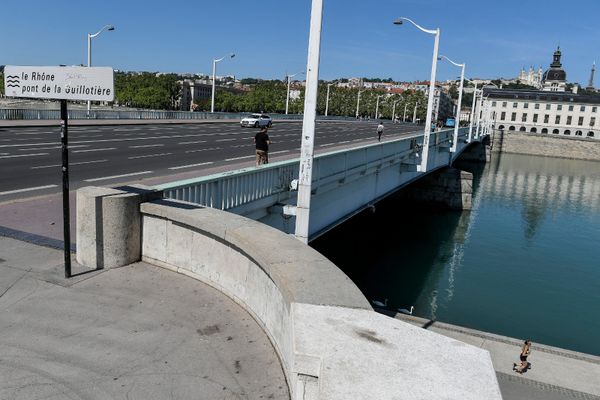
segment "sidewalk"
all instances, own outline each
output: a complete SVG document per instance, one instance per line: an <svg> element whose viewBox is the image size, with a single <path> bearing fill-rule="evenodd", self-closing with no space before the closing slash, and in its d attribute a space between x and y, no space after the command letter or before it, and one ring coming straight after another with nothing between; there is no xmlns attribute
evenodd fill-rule
<svg viewBox="0 0 600 400"><path fill-rule="evenodd" d="M0 236L0 377L0 399L62 398L111 399L140 399L195 398L203 399L230 398L258 399L262 398L289 399L288 389L279 360L265 333L247 312L223 294L200 282L164 269L144 263L136 263L125 267L84 273L67 280L63 278L62 251ZM74 272L82 272L81 268L74 264Z"/></svg>
<svg viewBox="0 0 600 400"><path fill-rule="evenodd" d="M490 352L499 383L505 400L528 400L533 399L548 400L569 399L600 400L600 357L533 343L531 353L527 360L531 363L531 368L522 375L512 371L512 364L518 361L522 340L479 331L402 314L395 314L394 317L435 332L487 350ZM389 311L377 310L385 314L390 315Z"/></svg>

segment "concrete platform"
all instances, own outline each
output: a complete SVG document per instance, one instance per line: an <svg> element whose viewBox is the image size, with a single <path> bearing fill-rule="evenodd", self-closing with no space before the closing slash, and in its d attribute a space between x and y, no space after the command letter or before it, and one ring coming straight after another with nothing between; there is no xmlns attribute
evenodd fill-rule
<svg viewBox="0 0 600 400"><path fill-rule="evenodd" d="M0 372L0 399L69 398L102 399L164 399L168 398L221 399L290 399L280 362L268 338L251 316L223 294L195 280L145 263L137 263L121 268L83 273L69 280L63 279L61 251L0 236Z"/></svg>

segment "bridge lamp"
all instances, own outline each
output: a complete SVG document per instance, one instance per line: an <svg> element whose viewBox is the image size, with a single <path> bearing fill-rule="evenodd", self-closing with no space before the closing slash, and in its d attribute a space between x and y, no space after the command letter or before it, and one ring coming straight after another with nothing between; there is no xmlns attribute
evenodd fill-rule
<svg viewBox="0 0 600 400"><path fill-rule="evenodd" d="M87 59L87 66L91 68L92 60L91 49L92 39L100 35L103 31L107 30L108 31L114 31L115 29L116 28L112 25L108 24L101 28L98 32L97 32L93 34L87 34L87 42L88 46ZM87 100L87 114L88 118L89 118L91 107L91 101Z"/></svg>
<svg viewBox="0 0 600 400"><path fill-rule="evenodd" d="M379 119L379 99L384 96L382 95L378 95L376 101L376 106L375 119Z"/></svg>
<svg viewBox="0 0 600 400"><path fill-rule="evenodd" d="M286 75L287 79L287 88L286 105L285 112L286 116L288 114L289 104L290 90L291 78L295 76L300 74L304 74L304 71L289 75Z"/></svg>
<svg viewBox="0 0 600 400"><path fill-rule="evenodd" d="M408 22L423 32L434 35L434 44L429 91L426 119L423 142L423 150L421 164L417 166L417 171L424 172L427 170L427 166L429 146L429 137L431 133L431 121L435 88L436 71L438 56L439 43L440 29L438 28L432 30L423 28L410 19L405 17L401 17L392 22L396 25L402 25L404 21Z"/></svg>
<svg viewBox="0 0 600 400"><path fill-rule="evenodd" d="M462 98L463 87L465 67L465 63L460 64L453 61L447 57L442 55L437 59L440 60L444 59L454 65L461 68L461 73L459 89L459 94L454 126L453 143L450 149L450 152L456 152L457 147L458 133L458 127L460 119L460 114Z"/></svg>
<svg viewBox="0 0 600 400"><path fill-rule="evenodd" d="M327 84L327 90L326 101L325 116L328 116L328 105L329 101L330 91L331 86L335 84L336 83L329 83L331 84Z"/></svg>
<svg viewBox="0 0 600 400"><path fill-rule="evenodd" d="M213 61L212 80L212 86L211 107L211 113L214 113L215 90L216 78L216 64L221 61L228 57L231 58L235 58L235 53L231 53L227 56L225 56L218 59L214 59Z"/></svg>

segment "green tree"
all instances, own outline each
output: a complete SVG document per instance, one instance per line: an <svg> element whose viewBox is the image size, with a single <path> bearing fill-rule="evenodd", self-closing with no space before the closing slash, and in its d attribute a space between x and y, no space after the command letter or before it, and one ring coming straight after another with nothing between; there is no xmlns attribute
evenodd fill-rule
<svg viewBox="0 0 600 400"><path fill-rule="evenodd" d="M4 76L3 72L0 72L0 94L4 95Z"/></svg>

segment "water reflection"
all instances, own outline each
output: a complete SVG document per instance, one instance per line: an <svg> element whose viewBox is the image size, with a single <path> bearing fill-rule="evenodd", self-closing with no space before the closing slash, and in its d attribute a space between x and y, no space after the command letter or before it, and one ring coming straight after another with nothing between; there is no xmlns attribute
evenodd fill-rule
<svg viewBox="0 0 600 400"><path fill-rule="evenodd" d="M485 169L472 170L475 178L472 212L443 212L419 209L390 197L378 205L376 214L365 212L311 244L344 270L370 299L387 300L390 309L415 307L414 313L419 316L515 337L531 337L534 341L600 355L600 342L595 338L600 328L600 319L588 317L600 314L600 251L597 245L600 241L600 163L514 155L495 156Z"/></svg>

